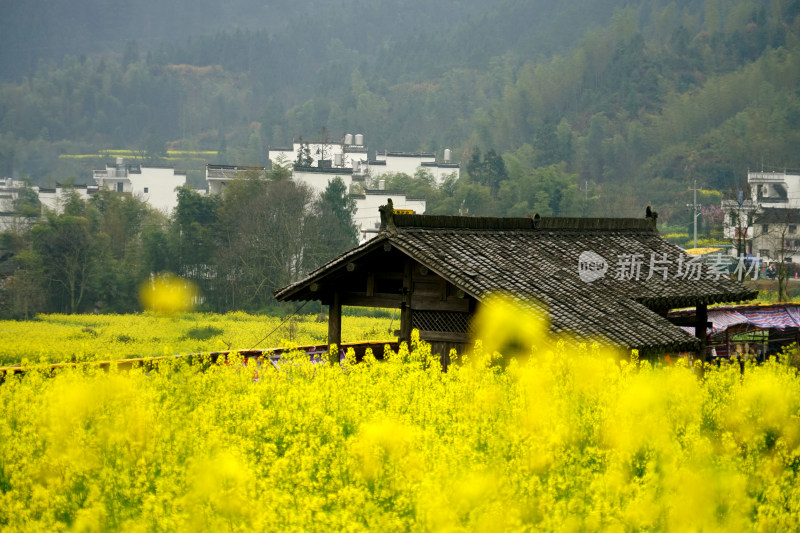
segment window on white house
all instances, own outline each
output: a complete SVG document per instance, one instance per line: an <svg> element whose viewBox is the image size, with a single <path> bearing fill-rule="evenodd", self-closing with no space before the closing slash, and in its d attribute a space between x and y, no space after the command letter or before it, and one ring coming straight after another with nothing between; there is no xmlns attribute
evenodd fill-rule
<svg viewBox="0 0 800 533"><path fill-rule="evenodd" d="M148 187L144 187L144 193L148 193L149 192L149 188Z"/></svg>
<svg viewBox="0 0 800 533"><path fill-rule="evenodd" d="M762 231L763 233L767 233L769 230L769 225L767 224L762 224Z"/></svg>

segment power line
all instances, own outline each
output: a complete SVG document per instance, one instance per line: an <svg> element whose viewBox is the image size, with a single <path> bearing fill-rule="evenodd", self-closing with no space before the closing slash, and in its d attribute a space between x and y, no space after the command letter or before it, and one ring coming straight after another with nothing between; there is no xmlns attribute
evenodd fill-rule
<svg viewBox="0 0 800 533"><path fill-rule="evenodd" d="M249 351L253 350L260 344L274 333L281 327L290 319L296 315L310 300L307 300L295 310L292 314L287 317L277 326L264 337L257 342L255 344Z"/></svg>

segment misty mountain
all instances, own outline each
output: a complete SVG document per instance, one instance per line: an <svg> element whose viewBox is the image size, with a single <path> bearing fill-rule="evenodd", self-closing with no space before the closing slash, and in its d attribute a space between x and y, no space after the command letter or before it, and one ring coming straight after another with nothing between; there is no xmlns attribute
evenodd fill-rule
<svg viewBox="0 0 800 533"><path fill-rule="evenodd" d="M590 183L634 204L677 197L690 173L702 176L706 186L727 189L750 167L797 168L800 115L796 82L800 77L800 0L779 0L763 5L748 1L538 0L465 0L323 1L307 4L240 0L224 5L178 1L128 3L79 0L68 6L2 1L0 64L0 174L29 175L46 184L73 175L84 181L95 161L63 160L64 153L94 153L107 147L162 152L164 147L219 151L213 163L265 164L264 147L320 134L364 133L371 149L435 151L451 148L463 163L476 149L501 153L518 178L534 176L538 169L558 165L564 175L588 194ZM518 187L506 200L522 209L531 202Z"/></svg>

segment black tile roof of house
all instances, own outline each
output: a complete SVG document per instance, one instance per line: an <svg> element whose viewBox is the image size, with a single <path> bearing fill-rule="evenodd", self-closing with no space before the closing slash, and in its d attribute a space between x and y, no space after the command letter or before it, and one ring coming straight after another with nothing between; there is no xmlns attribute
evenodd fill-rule
<svg viewBox="0 0 800 533"><path fill-rule="evenodd" d="M766 223L789 224L789 223L794 224L800 221L800 210L791 208L779 207L763 207L753 215L753 222L759 224Z"/></svg>
<svg viewBox="0 0 800 533"><path fill-rule="evenodd" d="M460 163L444 162L422 162L420 166L427 167L450 168L460 168Z"/></svg>
<svg viewBox="0 0 800 533"><path fill-rule="evenodd" d="M253 166L216 165L210 164L206 164L206 175L207 179L231 179L243 176L247 173L256 172L263 174L266 170L265 167Z"/></svg>
<svg viewBox="0 0 800 533"><path fill-rule="evenodd" d="M413 152L389 151L385 151L381 153L379 151L378 155L382 155L386 157L398 157L421 158L434 158L435 154L431 152Z"/></svg>
<svg viewBox="0 0 800 533"><path fill-rule="evenodd" d="M275 292L278 300L304 300L319 299L309 290L312 284L346 267L349 262L382 249L387 242L480 301L495 292L508 293L524 306L548 312L553 332L574 334L577 338L646 351L687 351L696 349L700 342L662 316L666 310L679 307L750 300L758 294L724 275L719 277L706 265L686 254L678 247L660 238L653 219L567 218L490 218L394 214L394 223L364 244L347 252L313 272L304 279ZM608 265L605 276L586 282L579 271L579 259L584 252L592 252ZM635 261L639 260L640 276L633 276ZM678 265L692 276L681 278Z"/></svg>
<svg viewBox="0 0 800 533"><path fill-rule="evenodd" d="M297 172L311 173L324 174L330 174L349 175L353 174L353 168L347 167L317 167L294 165L293 169Z"/></svg>

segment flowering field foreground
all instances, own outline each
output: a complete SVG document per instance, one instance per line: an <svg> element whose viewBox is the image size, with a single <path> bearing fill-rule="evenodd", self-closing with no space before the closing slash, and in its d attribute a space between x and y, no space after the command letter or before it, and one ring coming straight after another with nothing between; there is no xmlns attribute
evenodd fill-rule
<svg viewBox="0 0 800 533"><path fill-rule="evenodd" d="M591 349L539 348L530 358L502 362L480 349L444 374L427 346L417 342L382 361L336 366L314 365L297 357L276 370L220 364L203 371L173 359L151 374L66 370L51 378L35 371L7 381L0 390L0 530L17 531L614 531L797 531L800 527L800 380L790 367L774 362L739 373L738 367L707 371L701 380L684 365L656 368Z"/></svg>
<svg viewBox="0 0 800 533"><path fill-rule="evenodd" d="M237 349L242 350L280 346L326 343L328 322L313 315L296 316L281 325L283 318L235 312L226 314L196 313L167 314L147 313L135 315L65 315L59 314L39 315L32 321L0 321L0 366L27 363L40 363L77 362L158 356ZM382 340L392 336L388 333L391 320L387 318L348 317L343 320L343 341Z"/></svg>

